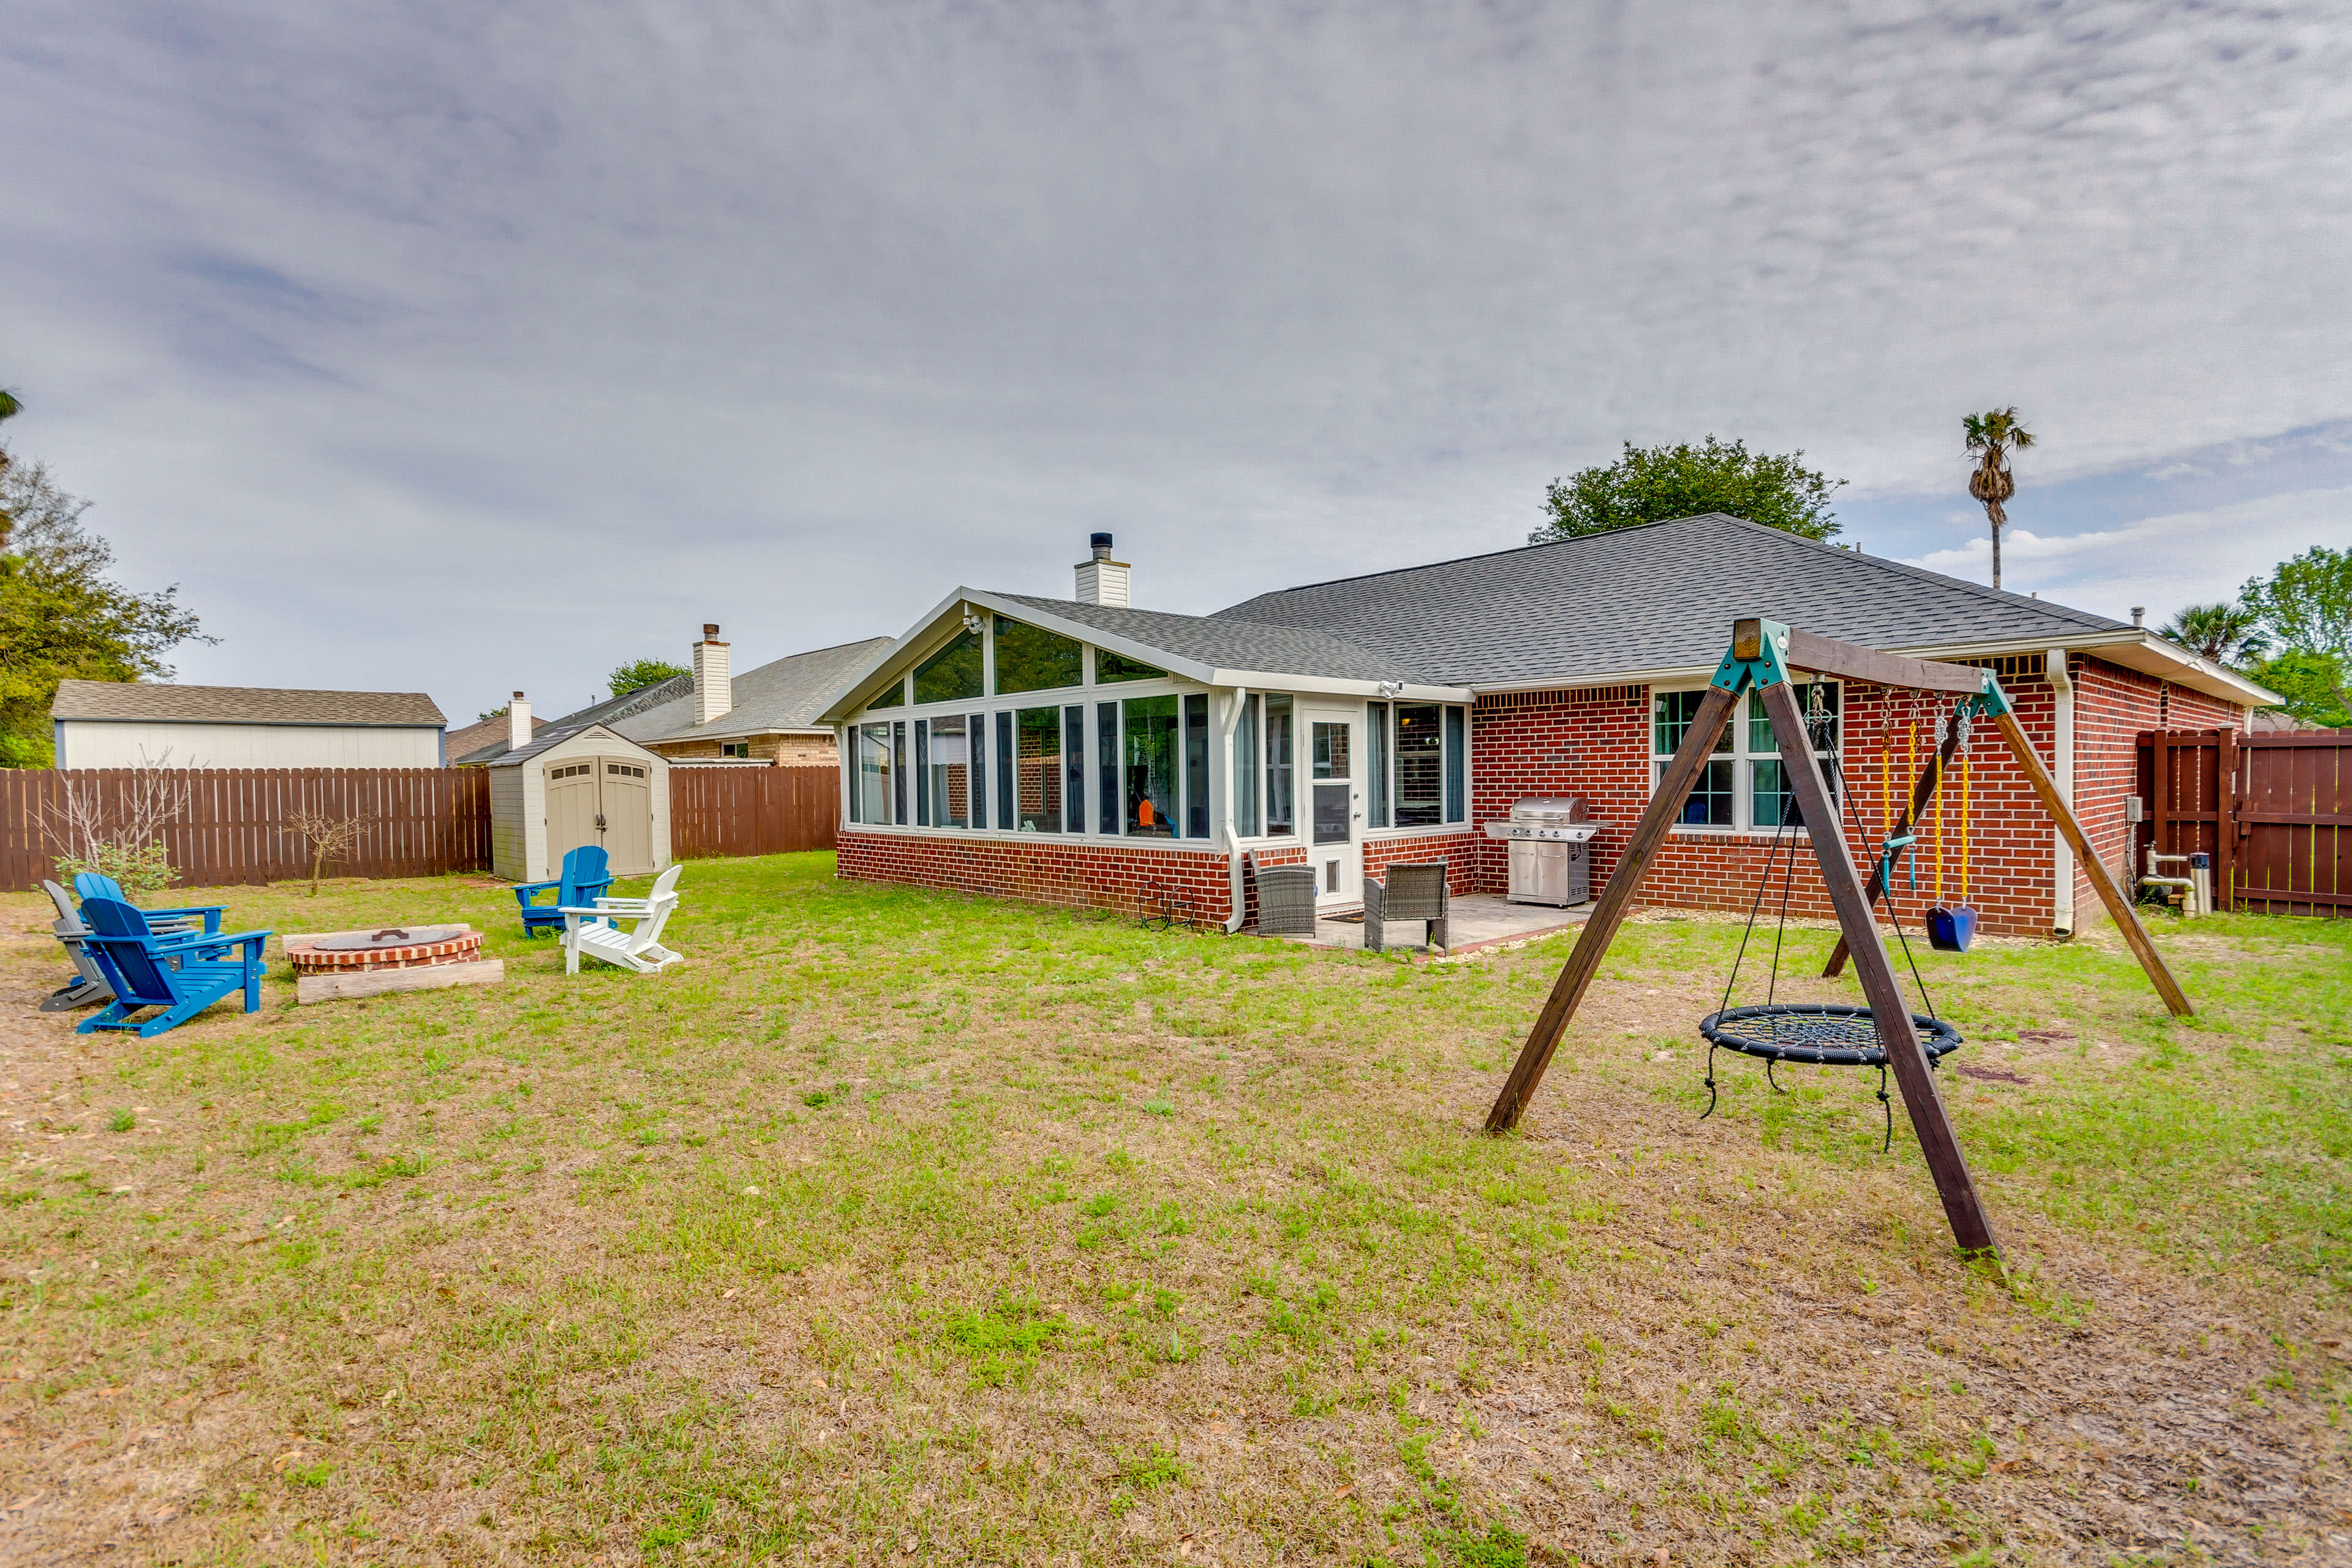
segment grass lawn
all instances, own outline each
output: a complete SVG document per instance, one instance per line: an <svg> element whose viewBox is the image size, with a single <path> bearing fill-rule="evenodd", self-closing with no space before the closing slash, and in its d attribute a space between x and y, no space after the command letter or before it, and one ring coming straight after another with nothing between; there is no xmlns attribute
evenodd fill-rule
<svg viewBox="0 0 2352 1568"><path fill-rule="evenodd" d="M1475 1131L1569 945L1560 940L1447 963L1328 952L833 879L829 855L690 864L669 974L563 973L554 943L520 939L509 894L478 878L226 891L232 929L322 930L464 917L489 931L506 984L298 1008L279 963L255 1016L224 1006L157 1040L82 1036L31 1005L65 974L36 896L0 897L8 1170L0 1179L0 1559L14 1563L715 1562L1041 1563L2352 1562L2344 1428L2352 1247L2352 923L2222 918L2158 931L2200 1016L2171 1022L2112 935L1920 958L1940 1008L1970 1039L1941 1078L2008 1252L2008 1274L1958 1261L1906 1127L1883 1156L1874 1075L1787 1070L1777 1096L1753 1062L1722 1058L1723 1109L1706 1122L1696 1019L1716 1005L1738 925L1649 915L1628 927L1517 1137ZM1792 931L1782 994L1860 999L1854 985L1814 980L1832 933Z"/></svg>

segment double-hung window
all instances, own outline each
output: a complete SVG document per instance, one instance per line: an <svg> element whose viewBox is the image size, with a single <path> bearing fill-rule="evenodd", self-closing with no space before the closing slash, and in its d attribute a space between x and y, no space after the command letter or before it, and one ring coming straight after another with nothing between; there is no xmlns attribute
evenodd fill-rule
<svg viewBox="0 0 2352 1568"><path fill-rule="evenodd" d="M1759 694L1751 690L1726 722L1675 822L1680 827L1769 831L1801 820L1788 766L1781 757L1769 716ZM1653 704L1653 788L1686 737L1706 693L1702 690L1655 692ZM1818 721L1811 725L1815 757L1825 760L1837 744L1841 692L1836 683L1823 682L1794 688L1801 709Z"/></svg>

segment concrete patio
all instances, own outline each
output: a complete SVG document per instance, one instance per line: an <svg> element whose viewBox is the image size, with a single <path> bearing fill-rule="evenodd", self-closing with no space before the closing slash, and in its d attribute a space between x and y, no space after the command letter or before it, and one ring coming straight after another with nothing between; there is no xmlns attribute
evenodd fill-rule
<svg viewBox="0 0 2352 1568"><path fill-rule="evenodd" d="M1469 894L1450 900L1451 954L1454 955L1547 935L1580 926L1591 913L1591 903L1565 909L1544 905L1513 904L1498 894ZM1312 945L1362 950L1366 928L1360 921L1319 920ZM1423 940L1423 922L1394 921L1386 923L1385 940L1391 952L1414 947Z"/></svg>

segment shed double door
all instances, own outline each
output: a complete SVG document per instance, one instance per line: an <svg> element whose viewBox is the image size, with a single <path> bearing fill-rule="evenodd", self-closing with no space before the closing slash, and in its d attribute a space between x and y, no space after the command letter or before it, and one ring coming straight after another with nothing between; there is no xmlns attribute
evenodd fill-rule
<svg viewBox="0 0 2352 1568"><path fill-rule="evenodd" d="M620 758L595 757L559 763L547 768L546 816L549 868L552 871L570 849L593 844L605 849L613 875L639 876L652 873L651 783L645 764Z"/></svg>

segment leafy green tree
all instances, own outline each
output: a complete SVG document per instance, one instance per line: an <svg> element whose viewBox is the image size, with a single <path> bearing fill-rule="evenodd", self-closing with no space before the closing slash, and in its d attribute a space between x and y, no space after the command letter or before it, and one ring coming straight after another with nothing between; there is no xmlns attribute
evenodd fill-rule
<svg viewBox="0 0 2352 1568"><path fill-rule="evenodd" d="M2251 578L2241 592L2244 603L2257 612L2284 647L2333 656L2352 664L2352 551L2315 547L2280 564L2268 579Z"/></svg>
<svg viewBox="0 0 2352 1568"><path fill-rule="evenodd" d="M173 671L163 657L183 642L215 642L201 633L198 616L177 602L175 587L141 595L110 579L113 552L104 540L84 529L79 521L89 503L59 489L43 464L16 461L0 473L0 510L13 521L8 548L0 557L0 766L51 766L49 708L60 679L128 680L167 679Z"/></svg>
<svg viewBox="0 0 2352 1568"><path fill-rule="evenodd" d="M18 399L4 388L0 388L0 422L4 422L21 412L21 405ZM0 552L5 552L12 526L12 520L4 503L0 503ZM13 458L5 448L0 448L0 476L4 476L13 463Z"/></svg>
<svg viewBox="0 0 2352 1568"><path fill-rule="evenodd" d="M1991 531L1991 585L1998 590L2001 585L2000 531L2006 521L2004 502L2014 495L2015 482L2008 462L2009 452L2032 447L2036 439L2022 426L2014 405L2005 409L1964 416L1965 450L1977 459L1969 482L1969 495L1985 507Z"/></svg>
<svg viewBox="0 0 2352 1568"><path fill-rule="evenodd" d="M1551 520L1530 534L1530 542L1544 543L1717 510L1818 541L1841 531L1828 506L1834 490L1844 484L1802 464L1802 450L1785 456L1748 452L1742 440L1725 444L1710 434L1703 443L1637 447L1627 441L1617 463L1590 468L1549 486L1546 502Z"/></svg>
<svg viewBox="0 0 2352 1568"><path fill-rule="evenodd" d="M656 658L643 658L618 668L611 675L609 683L612 695L617 697L692 672L683 668Z"/></svg>
<svg viewBox="0 0 2352 1568"><path fill-rule="evenodd" d="M2267 650L2270 642L2263 630L2262 614L2247 605L2217 604L2184 605L2157 634L2207 659L2232 667L2243 667L2259 660Z"/></svg>
<svg viewBox="0 0 2352 1568"><path fill-rule="evenodd" d="M2289 649L2251 668L2248 678L2279 693L2284 700L2278 708L2300 720L2326 728L2352 727L2352 677L2342 658L2305 649Z"/></svg>
<svg viewBox="0 0 2352 1568"><path fill-rule="evenodd" d="M2352 710L2352 551L2315 547L2280 564L2268 578L2250 578L2241 592L2243 604L2261 616L2268 630L2284 647L2281 654L2255 668L2252 678L2285 696L2284 710L2327 727L2344 727Z"/></svg>

